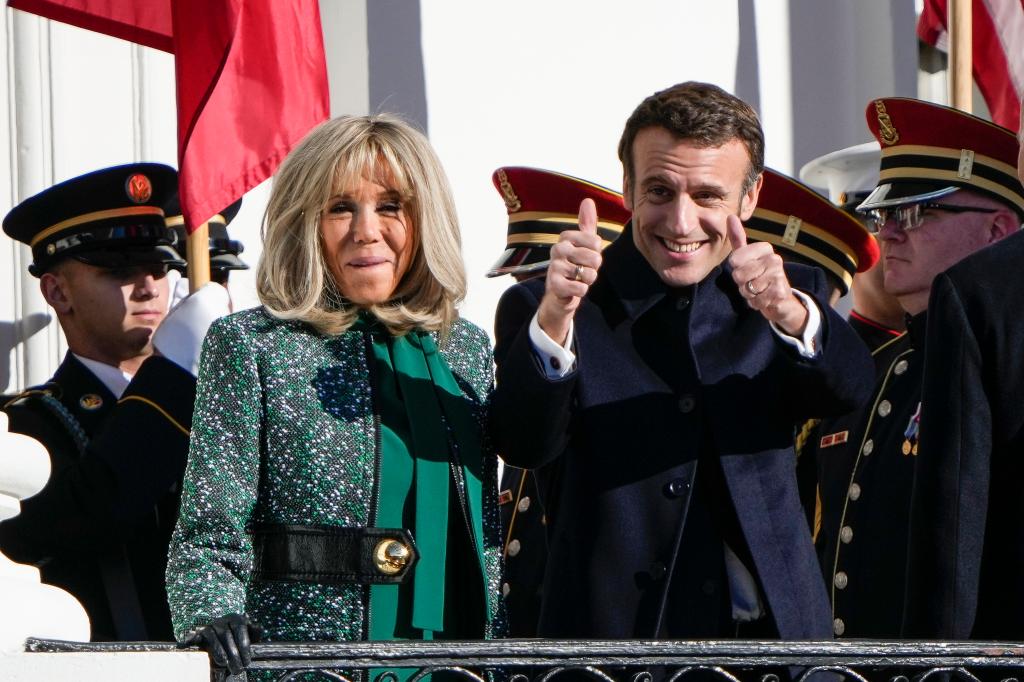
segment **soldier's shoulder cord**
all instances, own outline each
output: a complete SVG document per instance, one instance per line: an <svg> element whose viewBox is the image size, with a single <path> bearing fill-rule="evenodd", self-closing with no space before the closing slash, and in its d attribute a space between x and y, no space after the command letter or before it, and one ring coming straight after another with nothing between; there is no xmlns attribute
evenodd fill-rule
<svg viewBox="0 0 1024 682"><path fill-rule="evenodd" d="M54 394L61 389L55 383L49 383L27 389L6 401L0 408L5 411L12 406L32 404L38 404L44 407L57 421L72 441L80 456L84 454L88 441L88 437L84 429L77 419Z"/></svg>

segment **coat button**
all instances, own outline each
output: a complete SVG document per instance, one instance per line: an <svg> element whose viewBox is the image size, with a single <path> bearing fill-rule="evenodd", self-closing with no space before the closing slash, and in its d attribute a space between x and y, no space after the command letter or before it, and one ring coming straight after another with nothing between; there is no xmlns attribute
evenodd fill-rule
<svg viewBox="0 0 1024 682"><path fill-rule="evenodd" d="M397 575L403 571L413 558L412 550L403 541L392 538L386 538L377 543L373 553L374 565L380 574L390 576Z"/></svg>
<svg viewBox="0 0 1024 682"><path fill-rule="evenodd" d="M853 529L849 526L843 526L840 531L840 538L841 542L845 544L849 544L852 540L853 534Z"/></svg>
<svg viewBox="0 0 1024 682"><path fill-rule="evenodd" d="M549 361L551 368L557 371L561 369L561 362L555 357L550 357Z"/></svg>
<svg viewBox="0 0 1024 682"><path fill-rule="evenodd" d="M686 394L681 397L678 403L680 411L686 415L694 410L696 403L695 399L691 394Z"/></svg>
<svg viewBox="0 0 1024 682"><path fill-rule="evenodd" d="M701 589L704 594L710 596L714 594L716 590L716 584L714 580L708 579L702 585Z"/></svg>
<svg viewBox="0 0 1024 682"><path fill-rule="evenodd" d="M666 487L667 494L671 497L681 497L689 488L689 483L682 479L673 479Z"/></svg>
<svg viewBox="0 0 1024 682"><path fill-rule="evenodd" d="M510 592L510 586L508 582L506 582L502 584L501 590L503 597L507 597Z"/></svg>
<svg viewBox="0 0 1024 682"><path fill-rule="evenodd" d="M891 412L892 407L890 401L886 400L882 400L879 404L877 408L878 416L884 417L888 416Z"/></svg>
<svg viewBox="0 0 1024 682"><path fill-rule="evenodd" d="M834 576L834 584L837 588L841 590L846 588L848 584L848 577L846 573L842 571L838 571Z"/></svg>
<svg viewBox="0 0 1024 682"><path fill-rule="evenodd" d="M894 373L897 375L901 375L907 371L909 364L906 360L899 360L896 364L894 368Z"/></svg>
<svg viewBox="0 0 1024 682"><path fill-rule="evenodd" d="M685 296L681 296L675 300L675 307L677 311L681 311L687 308L690 302L689 298Z"/></svg>
<svg viewBox="0 0 1024 682"><path fill-rule="evenodd" d="M848 492L849 499L854 501L858 500L861 494L861 487L856 483L852 483L849 489L849 494Z"/></svg>
<svg viewBox="0 0 1024 682"><path fill-rule="evenodd" d="M517 539L513 539L508 543L507 550L507 554L513 557L517 556L521 549L521 542Z"/></svg>
<svg viewBox="0 0 1024 682"><path fill-rule="evenodd" d="M836 636L842 636L845 631L845 624L841 618L835 618L833 622L833 631Z"/></svg>
<svg viewBox="0 0 1024 682"><path fill-rule="evenodd" d="M531 502L530 498L527 496L525 496L520 499L517 508L519 512L523 513L527 512L530 506Z"/></svg>
<svg viewBox="0 0 1024 682"><path fill-rule="evenodd" d="M862 450L862 454L865 456L869 456L873 453L874 444L872 439L868 439L864 444Z"/></svg>
<svg viewBox="0 0 1024 682"><path fill-rule="evenodd" d="M663 562L656 561L650 566L649 573L652 580L657 581L664 579L667 573L667 568Z"/></svg>

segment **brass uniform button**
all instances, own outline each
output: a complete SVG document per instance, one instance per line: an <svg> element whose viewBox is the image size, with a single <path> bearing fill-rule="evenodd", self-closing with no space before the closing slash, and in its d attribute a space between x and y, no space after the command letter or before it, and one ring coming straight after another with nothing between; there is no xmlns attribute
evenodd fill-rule
<svg viewBox="0 0 1024 682"><path fill-rule="evenodd" d="M873 453L874 444L872 439L868 439L864 444L862 450L862 454L865 456L869 456Z"/></svg>
<svg viewBox="0 0 1024 682"><path fill-rule="evenodd" d="M848 584L848 577L846 573L842 571L840 571L835 574L834 579L834 584L837 588L841 590L845 588Z"/></svg>
<svg viewBox="0 0 1024 682"><path fill-rule="evenodd" d="M901 375L907 371L909 364L906 360L901 360L896 363L894 370L895 375Z"/></svg>
<svg viewBox="0 0 1024 682"><path fill-rule="evenodd" d="M852 540L853 534L853 529L849 526L842 526L840 533L840 538L841 542L845 544L849 544Z"/></svg>
<svg viewBox="0 0 1024 682"><path fill-rule="evenodd" d="M407 565L411 557L410 548L400 541L392 538L388 538L380 541L375 547L373 555L376 569L383 575L395 575L401 572Z"/></svg>
<svg viewBox="0 0 1024 682"><path fill-rule="evenodd" d="M517 556L521 549L521 542L517 539L513 539L508 543L507 550L508 555L513 557Z"/></svg>
<svg viewBox="0 0 1024 682"><path fill-rule="evenodd" d="M886 400L882 400L879 404L877 410L879 416L884 417L888 416L891 412L892 407L890 401Z"/></svg>
<svg viewBox="0 0 1024 682"><path fill-rule="evenodd" d="M850 500L854 501L858 500L861 494L861 487L856 483L852 483L849 489L848 495Z"/></svg>
<svg viewBox="0 0 1024 682"><path fill-rule="evenodd" d="M520 500L517 508L520 513L524 513L527 512L530 506L531 502L530 498L527 496L523 496Z"/></svg>
<svg viewBox="0 0 1024 682"><path fill-rule="evenodd" d="M845 631L845 624L841 618L835 618L833 624L833 631L836 636L842 636Z"/></svg>

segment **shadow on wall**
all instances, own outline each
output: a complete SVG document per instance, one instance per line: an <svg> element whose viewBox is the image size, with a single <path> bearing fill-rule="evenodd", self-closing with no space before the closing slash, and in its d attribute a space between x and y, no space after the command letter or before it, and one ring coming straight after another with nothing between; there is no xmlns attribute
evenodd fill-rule
<svg viewBox="0 0 1024 682"><path fill-rule="evenodd" d="M51 320L51 316L45 313L38 312L16 321L0 321L0 355L6 359L0 363L0 391L6 392L9 388L11 379L10 370L12 363L11 356L14 352L15 347L47 327Z"/></svg>
<svg viewBox="0 0 1024 682"><path fill-rule="evenodd" d="M916 97L918 64L915 9L913 0L867 0L855 2L822 3L818 0L789 0L790 50L793 126L793 171L811 159L833 150L870 140L864 112L869 101L880 96Z"/></svg>

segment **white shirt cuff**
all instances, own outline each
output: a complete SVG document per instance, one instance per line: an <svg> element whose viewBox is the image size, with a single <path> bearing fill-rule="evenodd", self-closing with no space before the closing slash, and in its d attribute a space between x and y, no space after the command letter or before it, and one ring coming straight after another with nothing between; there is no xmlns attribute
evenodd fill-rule
<svg viewBox="0 0 1024 682"><path fill-rule="evenodd" d="M563 378L574 369L576 357L571 349L574 325L571 321L564 346L560 345L548 336L539 325L538 314L535 314L530 322L529 331L529 336L534 352L541 364L547 378L554 380Z"/></svg>
<svg viewBox="0 0 1024 682"><path fill-rule="evenodd" d="M798 298L808 311L808 320L801 338L789 335L774 323L770 323L771 328L782 341L794 347L803 358L812 359L818 355L821 344L821 313L816 302L808 294L792 288L793 293Z"/></svg>

